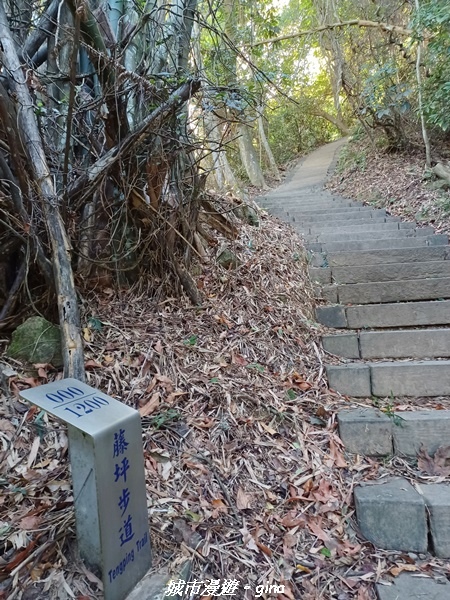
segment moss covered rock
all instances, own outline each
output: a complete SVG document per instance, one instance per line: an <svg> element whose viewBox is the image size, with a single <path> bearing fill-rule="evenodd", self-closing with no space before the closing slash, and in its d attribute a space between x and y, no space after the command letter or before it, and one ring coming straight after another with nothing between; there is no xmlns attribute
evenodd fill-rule
<svg viewBox="0 0 450 600"><path fill-rule="evenodd" d="M238 259L234 253L227 249L223 249L217 257L217 261L223 268L228 269L236 269L240 264Z"/></svg>
<svg viewBox="0 0 450 600"><path fill-rule="evenodd" d="M41 317L36 316L28 319L23 323L13 332L11 343L7 351L7 355L12 358L25 361L31 363L50 363L57 367L63 365L60 330L59 327L53 324Z"/></svg>

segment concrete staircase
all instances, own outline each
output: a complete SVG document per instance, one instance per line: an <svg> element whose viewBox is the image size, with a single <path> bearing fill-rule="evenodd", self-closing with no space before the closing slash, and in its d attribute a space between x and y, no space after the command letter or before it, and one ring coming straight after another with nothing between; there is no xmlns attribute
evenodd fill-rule
<svg viewBox="0 0 450 600"><path fill-rule="evenodd" d="M296 206L283 203L283 209L294 227L303 234L312 257L310 275L317 284L317 294L332 305L320 307L317 314L318 322L337 329L365 329L360 332L338 333L325 336L323 340L325 350L331 354L357 362L327 366L327 372L330 387L343 394L354 397L389 396L448 396L450 389L450 360L441 360L450 357L450 328L424 328L430 325L450 326L450 286L450 249L447 236L435 234L431 227L418 228L415 223L405 223L387 214L385 210L375 210L322 193L322 198L298 202ZM383 362L361 362L381 358ZM397 359L416 359L405 362Z"/></svg>
<svg viewBox="0 0 450 600"><path fill-rule="evenodd" d="M326 369L330 388L347 396L366 399L370 408L375 397L396 399L400 397L450 397L450 248L447 235L436 235L432 228L402 221L383 210L376 210L331 194L319 188L319 168L311 176L306 169L306 182L300 169L291 181L258 201L272 213L291 224L303 236L310 255L310 276L316 284L317 299L327 302L317 308L316 320L332 330L323 337L323 348L331 357ZM450 559L450 485L444 483L413 486L404 478L388 478L356 487L354 497L360 533L378 547L408 552L431 553L442 559ZM338 415L339 431L347 452L375 456L402 456L414 459L422 446L432 457L439 447L450 445L450 411L416 411L387 414L372 408L341 411ZM391 585L376 585L378 600L429 598L450 600L450 583L446 580L418 580L404 573Z"/></svg>
<svg viewBox="0 0 450 600"><path fill-rule="evenodd" d="M342 359L341 364L331 364L326 367L330 388L348 396L360 398L399 396L425 397L450 395L450 349L450 248L447 235L436 235L431 227L419 228L416 223L404 222L382 210L374 210L357 203L333 196L325 191L312 193L310 189L304 192L277 191L264 199L263 205L288 222L304 236L311 258L310 276L317 285L317 296L329 303L317 309L317 321L338 331L323 337L323 346L327 352Z"/></svg>

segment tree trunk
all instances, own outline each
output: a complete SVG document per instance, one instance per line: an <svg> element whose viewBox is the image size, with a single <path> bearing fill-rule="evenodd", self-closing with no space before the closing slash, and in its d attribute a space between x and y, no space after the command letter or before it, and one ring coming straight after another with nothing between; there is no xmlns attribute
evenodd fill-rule
<svg viewBox="0 0 450 600"><path fill-rule="evenodd" d="M331 123L338 129L343 136L349 135L350 131L349 127L345 124L339 116L334 116L327 112L319 108L315 108L311 114L322 118L329 121Z"/></svg>
<svg viewBox="0 0 450 600"><path fill-rule="evenodd" d="M221 131L221 125L218 117L211 112L205 111L203 115L204 119L205 134L207 139L207 143L209 147L212 161L212 170L217 186L218 192L223 193L231 191L240 197L241 193L240 187L228 161L223 143Z"/></svg>
<svg viewBox="0 0 450 600"><path fill-rule="evenodd" d="M34 110L33 100L29 92L26 78L21 66L9 27L7 17L2 3L0 1L0 37L3 49L3 64L10 76L10 83L18 105L18 125L23 145L27 150L30 162L29 166L34 178L34 186L40 200L47 227L52 248L53 268L62 338L62 344L65 376L84 380L84 370L83 347L80 332L80 320L71 262L71 252L70 243L59 211L58 200L48 166Z"/></svg>
<svg viewBox="0 0 450 600"><path fill-rule="evenodd" d="M262 115L262 107L259 107L258 112L258 119L257 117L258 125L259 135L262 146L266 153L269 163L271 171L277 180L280 181L281 179L281 175L271 149L265 133L263 120Z"/></svg>
<svg viewBox="0 0 450 600"><path fill-rule="evenodd" d="M417 45L416 70L416 75L418 90L418 105L421 123L422 135L424 143L426 156L426 166L429 170L431 167L431 151L428 133L423 109L422 88L421 74L420 70L422 51L422 42L419 38ZM419 15L420 9L419 0L415 0L416 13Z"/></svg>
<svg viewBox="0 0 450 600"><path fill-rule="evenodd" d="M265 189L267 188L259 162L252 140L252 131L246 123L241 123L239 127L239 146L241 159L250 181L252 185Z"/></svg>

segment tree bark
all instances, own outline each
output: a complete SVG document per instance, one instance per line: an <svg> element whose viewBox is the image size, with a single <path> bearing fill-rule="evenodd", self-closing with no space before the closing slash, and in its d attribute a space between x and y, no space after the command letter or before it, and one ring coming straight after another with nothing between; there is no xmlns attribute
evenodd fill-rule
<svg viewBox="0 0 450 600"><path fill-rule="evenodd" d="M419 38L417 45L416 70L416 75L418 90L418 107L420 116L422 133L425 148L426 158L426 167L431 169L431 151L428 133L423 109L422 88L421 72L420 71L422 51L422 40ZM415 0L415 5L417 14L420 14L420 9L419 0Z"/></svg>
<svg viewBox="0 0 450 600"><path fill-rule="evenodd" d="M278 181L282 180L281 179L281 175L271 149L265 133L263 120L262 115L262 106L258 110L258 115L257 119L260 141L266 153L269 162L270 168L273 174Z"/></svg>
<svg viewBox="0 0 450 600"><path fill-rule="evenodd" d="M29 62L36 53L47 38L47 36L53 32L56 26L56 19L58 8L60 4L60 0L52 0L48 7L41 16L37 25L28 36L20 55L20 58L28 62Z"/></svg>
<svg viewBox="0 0 450 600"><path fill-rule="evenodd" d="M62 346L65 376L84 380L84 368L83 347L80 331L80 320L71 262L71 246L59 211L58 200L47 162L34 110L33 100L29 91L25 75L22 69L2 1L0 4L0 36L3 48L3 63L10 76L10 83L19 107L18 114L18 126L23 145L27 152L30 162L30 169L34 176L34 185L42 206L52 248L53 269L57 294L57 300L62 339Z"/></svg>
<svg viewBox="0 0 450 600"><path fill-rule="evenodd" d="M449 186L450 184L450 169L449 167L445 167L442 163L437 163L432 169L432 171L435 175L441 179L443 179Z"/></svg>
<svg viewBox="0 0 450 600"><path fill-rule="evenodd" d="M217 184L217 188L220 193L226 193L231 191L240 197L241 193L239 185L228 160L223 142L221 130L221 124L218 117L212 112L207 110L203 114L205 132L212 160L213 175Z"/></svg>
<svg viewBox="0 0 450 600"><path fill-rule="evenodd" d="M269 44L288 39L293 39L336 28L340 28L350 26L354 26L379 29L388 33L394 33L408 37L412 35L413 31L414 30L386 23L367 20L354 19L351 20L327 24L322 26L300 31L294 33L276 37L249 44L250 47L254 47Z"/></svg>
<svg viewBox="0 0 450 600"><path fill-rule="evenodd" d="M312 115L317 116L329 121L331 123L345 136L349 135L350 131L349 127L337 116L336 117L327 112L323 110L318 108L314 108L311 112Z"/></svg>
<svg viewBox="0 0 450 600"><path fill-rule="evenodd" d="M246 123L241 123L239 127L239 146L241 159L251 183L255 186L260 188L267 189L267 187L252 141L252 131Z"/></svg>

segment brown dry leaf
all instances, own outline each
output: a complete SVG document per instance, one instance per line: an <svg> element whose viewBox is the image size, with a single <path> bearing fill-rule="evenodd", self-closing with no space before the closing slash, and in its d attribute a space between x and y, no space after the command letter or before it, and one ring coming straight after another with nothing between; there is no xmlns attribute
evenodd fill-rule
<svg viewBox="0 0 450 600"><path fill-rule="evenodd" d="M236 507L240 510L250 509L251 507L251 496L245 493L243 489L240 486L237 491L236 498Z"/></svg>
<svg viewBox="0 0 450 600"><path fill-rule="evenodd" d="M168 389L169 388L173 388L173 381L168 377L164 375L157 374L156 376L155 374L155 379ZM171 389L167 391L172 391L172 389Z"/></svg>
<svg viewBox="0 0 450 600"><path fill-rule="evenodd" d="M209 473L208 469L201 463L199 462L194 462L193 460L185 459L183 462L184 465L189 468L198 470L205 474Z"/></svg>
<svg viewBox="0 0 450 600"><path fill-rule="evenodd" d="M28 516L23 518L19 523L19 527L23 530L37 530L42 522L42 517L37 515L31 515L33 516Z"/></svg>
<svg viewBox="0 0 450 600"><path fill-rule="evenodd" d="M365 585L361 585L358 590L357 596L357 600L372 600L372 596L369 587Z"/></svg>
<svg viewBox="0 0 450 600"><path fill-rule="evenodd" d="M211 503L215 510L214 512L217 514L222 513L228 513L228 506L224 503L222 499L217 498L212 500Z"/></svg>
<svg viewBox="0 0 450 600"><path fill-rule="evenodd" d="M302 382L297 385L298 388L303 391L308 391L312 386L310 383L306 382Z"/></svg>
<svg viewBox="0 0 450 600"><path fill-rule="evenodd" d="M30 575L31 579L36 582L41 580L44 572L44 569L43 569L39 567L35 567L31 570Z"/></svg>
<svg viewBox="0 0 450 600"><path fill-rule="evenodd" d="M147 416L153 413L159 407L160 401L160 393L156 391L145 405L140 407L138 410L141 416L142 417Z"/></svg>
<svg viewBox="0 0 450 600"><path fill-rule="evenodd" d="M276 430L262 422L260 422L260 424L265 431L271 435L274 435L278 433Z"/></svg>
<svg viewBox="0 0 450 600"><path fill-rule="evenodd" d="M316 537L325 543L329 543L330 541L330 536L321 528L319 524L311 520L312 521L307 521L307 525L308 527Z"/></svg>
<svg viewBox="0 0 450 600"><path fill-rule="evenodd" d="M423 445L422 445L418 453L418 466L421 471L429 475L440 476L446 476L450 475L450 446L445 446L440 448L436 451L434 459L430 456Z"/></svg>
<svg viewBox="0 0 450 600"><path fill-rule="evenodd" d="M7 433L6 432L14 433L16 429L12 423L9 420L5 419L0 419L0 431ZM30 407L30 411L32 410L31 409L36 407Z"/></svg>
<svg viewBox="0 0 450 600"><path fill-rule="evenodd" d="M256 540L256 544L259 549L267 556L271 557L272 555L272 551L270 548L263 544L257 541Z"/></svg>
<svg viewBox="0 0 450 600"><path fill-rule="evenodd" d="M165 401L167 404L171 404L179 397L187 394L187 392L180 391L177 391L170 393L165 400Z"/></svg>
<svg viewBox="0 0 450 600"><path fill-rule="evenodd" d="M283 596L289 599L290 600L296 600L295 596L293 592L289 583L285 581L283 583L284 587Z"/></svg>
<svg viewBox="0 0 450 600"><path fill-rule="evenodd" d="M434 462L436 466L443 470L448 472L442 473L442 475L450 475L450 446L442 446L437 449L434 456Z"/></svg>
<svg viewBox="0 0 450 600"><path fill-rule="evenodd" d="M306 519L304 515L298 516L296 511L291 511L281 519L280 522L284 527L288 528L292 528L300 526L304 527L306 523Z"/></svg>
<svg viewBox="0 0 450 600"><path fill-rule="evenodd" d="M91 359L85 362L85 368L88 369L93 369L102 368L102 365L96 361Z"/></svg>
<svg viewBox="0 0 450 600"><path fill-rule="evenodd" d="M48 375L47 370L48 365L35 365L35 366L38 370L38 376L43 379L48 379Z"/></svg>
<svg viewBox="0 0 450 600"><path fill-rule="evenodd" d="M161 340L158 340L155 345L154 348L156 352L161 355L163 352L163 348Z"/></svg>
<svg viewBox="0 0 450 600"><path fill-rule="evenodd" d="M409 564L397 564L397 566L396 567L392 567L389 571L393 576L397 577L402 571L411 572L419 571L419 569L417 566Z"/></svg>
<svg viewBox="0 0 450 600"><path fill-rule="evenodd" d="M348 464L344 457L342 453L335 442L331 437L330 440L330 454L333 460L336 467L341 468L347 468Z"/></svg>
<svg viewBox="0 0 450 600"><path fill-rule="evenodd" d="M234 364L243 366L247 366L249 363L244 357L239 354L236 354L232 352L231 357L231 363Z"/></svg>

